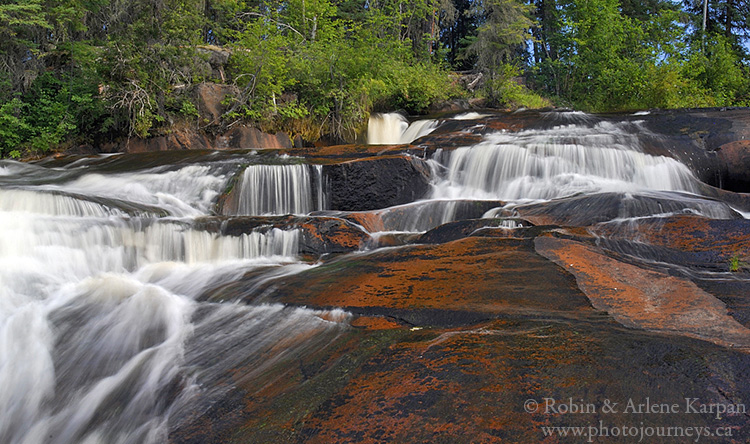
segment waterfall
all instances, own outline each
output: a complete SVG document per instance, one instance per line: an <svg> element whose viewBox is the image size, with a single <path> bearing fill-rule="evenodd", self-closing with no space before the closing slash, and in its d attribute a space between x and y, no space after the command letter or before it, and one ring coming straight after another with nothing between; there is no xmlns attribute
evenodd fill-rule
<svg viewBox="0 0 750 444"><path fill-rule="evenodd" d="M210 164L171 168L158 167L125 173L92 172L85 168L50 170L48 176L68 180L43 183L46 167L20 168L15 164L0 166L5 187L0 189L0 344L0 442L12 444L39 443L165 443L174 412L190 410L196 399L211 401L222 395L215 391L230 384L215 382L242 364L261 370L286 356L273 351L281 344L297 356L324 347L345 328L348 315L338 310L327 312L273 305L253 306L200 302L202 296L258 267L273 267L277 276L311 267L296 260L300 231L268 228L231 237L193 228L194 216L207 215L213 200L228 183L222 169ZM117 205L155 210L134 216Z"/></svg>
<svg viewBox="0 0 750 444"><path fill-rule="evenodd" d="M472 200L518 202L544 200L601 193L630 193L644 195L660 191L682 193L682 197L671 196L681 202L690 202L689 207L709 217L726 216L727 210L715 210L716 204L701 198L701 205L688 199L688 194L699 194L700 183L685 165L671 158L646 154L641 150L641 137L645 135L653 137L639 122L617 122L599 121L593 116L579 112L561 113L549 113L545 122L560 123L549 128L523 130L516 132L499 131L486 135L480 143L450 151L436 150L429 162L435 178L432 194L427 200L377 211L384 231L398 231L421 232L458 218L481 217L472 213L468 202ZM469 114L465 118L481 118L481 115Z"/></svg>
<svg viewBox="0 0 750 444"><path fill-rule="evenodd" d="M324 192L322 184L322 165L251 165L246 168L238 184L240 191L238 196L237 215L265 215L306 214L312 211L324 208ZM318 190L314 192L313 178Z"/></svg>
<svg viewBox="0 0 750 444"><path fill-rule="evenodd" d="M95 198L113 199L162 209L168 214L180 217L192 217L208 213L212 207L213 202L226 186L227 177L217 172L218 168L208 165L189 165L175 170L158 168L130 173L105 174L101 173L86 173L63 185L57 184L40 185L36 190L70 193Z"/></svg>
<svg viewBox="0 0 750 444"><path fill-rule="evenodd" d="M434 198L469 198L510 200L527 199L549 199L573 195L577 193L622 192L645 190L663 190L696 192L698 181L686 166L671 158L646 154L640 150L638 133L629 130L628 125L600 122L592 126L580 124L563 125L544 130L527 130L516 133L501 132L492 134L476 146L459 148L450 153L445 180L436 186Z"/></svg>
<svg viewBox="0 0 750 444"><path fill-rule="evenodd" d="M410 125L406 119L401 114L395 113L387 113L385 114L373 114L370 118L368 125L367 139L368 143L373 145L388 144L407 144L430 133L436 128L437 124L436 120L419 120L414 122Z"/></svg>
<svg viewBox="0 0 750 444"><path fill-rule="evenodd" d="M123 212L100 204L67 196L12 189L0 189L0 211L7 212L12 212L45 214L53 216L88 216L92 217L123 216Z"/></svg>
<svg viewBox="0 0 750 444"><path fill-rule="evenodd" d="M0 443L19 444L168 443L169 433L216 407L219 415L229 391L256 379L269 388L282 366L324 365L319 357L349 328L350 315L340 309L319 310L268 303L264 291L288 276L320 266L300 255L303 229L278 229L270 218L243 218L234 226L212 212L222 197L237 215L306 214L327 208L322 165L293 164L297 159L273 158L274 165L258 165L265 155L192 153L173 163L161 154L89 157L70 163L27 164L0 161L0 397ZM698 182L685 166L670 158L645 154L640 148L642 129L638 124L601 122L583 113L570 113L543 121L556 127L489 134L478 145L437 152L428 162L435 179L431 199L351 214L351 220L373 231L425 231L450 221L512 215L512 210L534 215L535 205L547 212L556 203L568 213L597 213L609 202L609 224L635 224L638 218L689 213L729 218L737 216L725 203L700 197ZM374 116L372 143L407 143L435 129L433 121L420 121L408 126L403 116ZM355 229L331 219L303 233L346 242ZM492 225L514 230L522 225L512 219ZM458 230L483 226L482 220L446 228ZM258 228L234 235L221 234L245 226ZM280 218L290 225L301 218ZM483 116L468 114L458 118L477 119Z"/></svg>

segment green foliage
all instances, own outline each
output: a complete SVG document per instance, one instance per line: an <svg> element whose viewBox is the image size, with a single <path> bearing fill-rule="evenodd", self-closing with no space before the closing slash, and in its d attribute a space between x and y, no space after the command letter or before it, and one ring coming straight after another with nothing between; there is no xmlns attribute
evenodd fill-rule
<svg viewBox="0 0 750 444"><path fill-rule="evenodd" d="M558 34L545 42L549 56L540 61L535 82L544 85L547 91L578 108L594 111L623 110L662 107L712 106L741 105L747 96L748 86L748 69L742 62L741 57L726 40L718 36L713 36L698 47L685 36L680 13L667 5L650 5L651 15L643 14L643 8L630 5L632 9L620 8L617 0L571 0L559 3L558 22L561 26Z"/></svg>
<svg viewBox="0 0 750 444"><path fill-rule="evenodd" d="M267 0L259 3L242 0L58 0L18 0L0 3L0 156L17 156L77 143L96 143L131 136L147 137L165 133L176 123L218 133L240 121L271 131L281 130L313 140L353 141L372 111L401 110L410 114L426 113L437 102L468 94L455 86L445 66L482 72L484 84L475 94L485 97L489 105L504 107L538 107L550 104L541 95L555 98L556 103L593 111L664 107L750 105L750 76L747 51L741 40L750 27L743 2L710 2L706 34L696 25L695 2L687 2L685 11L669 0L628 1L622 0L415 0L408 2L392 0ZM207 119L194 86L203 82L223 83L227 92L221 119ZM229 62L217 62L212 44L230 52Z"/></svg>
<svg viewBox="0 0 750 444"><path fill-rule="evenodd" d="M510 108L512 109L523 108L538 108L547 107L551 105L550 101L531 91L523 85L519 84L516 80L520 76L521 72L519 68L508 64L501 64L490 76L490 77L485 83L483 88L487 101L490 106Z"/></svg>
<svg viewBox="0 0 750 444"><path fill-rule="evenodd" d="M42 13L42 5L41 0L20 0L9 3L0 4L0 35L14 36L26 29L33 27L49 28L50 26Z"/></svg>
<svg viewBox="0 0 750 444"><path fill-rule="evenodd" d="M734 273L735 272L746 271L750 270L750 264L747 263L748 257L746 256L742 256L738 253L734 253L729 259L729 270Z"/></svg>
<svg viewBox="0 0 750 444"><path fill-rule="evenodd" d="M306 3L305 14L282 15L269 17L259 12L250 12L257 20L247 23L242 31L235 31L234 51L228 71L241 92L230 106L230 112L224 116L230 119L248 118L263 128L282 128L313 140L323 136L335 141L352 141L373 109L403 109L411 113L424 113L433 102L448 97L451 90L447 74L434 64L418 61L406 42L384 37L375 24L383 24L384 16L376 10L364 24L356 24L332 17L333 7L326 1Z"/></svg>
<svg viewBox="0 0 750 444"><path fill-rule="evenodd" d="M65 73L46 72L36 78L26 94L9 100L0 106L0 120L4 129L0 134L0 149L5 153L25 150L35 152L44 152L57 145L76 138L80 141L85 141L83 134L94 134L105 125L106 111L101 101L96 98L97 86L79 72Z"/></svg>
<svg viewBox="0 0 750 444"><path fill-rule="evenodd" d="M739 62L739 57L726 39L721 36L713 35L705 44L705 51L692 53L685 65L684 73L686 78L697 85L709 99L709 105L714 106L742 105L746 103L750 89L750 70Z"/></svg>
<svg viewBox="0 0 750 444"><path fill-rule="evenodd" d="M734 256L730 257L729 263L729 267L731 272L738 272L740 269L740 263L741 265L740 257L737 255L732 255Z"/></svg>
<svg viewBox="0 0 750 444"><path fill-rule="evenodd" d="M491 72L496 69L504 69L503 65L510 63L516 56L530 36L529 30L533 23L530 17L531 13L531 5L527 5L514 0L483 0L474 3L474 15L486 17L485 21L478 27L476 35L471 41L467 49L467 54L476 56L478 69Z"/></svg>
<svg viewBox="0 0 750 444"><path fill-rule="evenodd" d="M31 132L31 128L29 126L21 116L22 112L26 105L17 98L0 105L0 154L7 155L12 152L19 153L18 149Z"/></svg>
<svg viewBox="0 0 750 444"><path fill-rule="evenodd" d="M183 100L180 108L179 113L188 118L194 117L195 118L200 117L200 114L197 108L191 101L187 100Z"/></svg>

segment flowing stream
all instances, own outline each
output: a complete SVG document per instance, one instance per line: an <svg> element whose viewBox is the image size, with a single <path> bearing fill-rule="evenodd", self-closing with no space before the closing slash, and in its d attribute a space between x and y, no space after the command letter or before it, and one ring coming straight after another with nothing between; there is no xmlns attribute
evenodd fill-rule
<svg viewBox="0 0 750 444"><path fill-rule="evenodd" d="M222 394L210 382L241 363L256 369L273 364L276 357L268 352L295 333L315 339L287 345L301 354L308 347L322 347L346 327L346 315L283 306L201 302L200 295L257 267L272 267L278 275L308 267L297 260L299 231L276 229L227 237L193 228L194 219L209 214L215 199L227 184L229 162L205 162L177 167L167 166L115 173L73 165L63 168L41 168L6 161L1 168L4 186L0 191L0 380L0 443L166 443L170 416L200 397L203 403ZM304 213L314 208L302 204L283 208ZM294 185L306 192L302 174ZM283 170L276 177L285 178L296 171ZM45 177L64 178L46 182ZM264 214L268 206L255 209Z"/></svg>
<svg viewBox="0 0 750 444"><path fill-rule="evenodd" d="M640 122L621 122L599 121L584 113L572 112L555 116L561 123L545 129L531 129L514 132L499 131L486 135L480 143L445 152L438 150L429 160L434 170L433 191L426 199L410 204L377 211L384 222L384 231L422 232L453 220L481 215L470 216L465 210L467 201L503 201L508 209L521 204L569 198L580 195L621 194L626 201L621 218L642 217L652 214L668 215L687 212L713 218L735 217L739 214L726 204L699 196L703 185L686 166L673 158L646 154L641 147L643 137L656 137L645 129ZM652 212L653 208L636 209L626 203L637 195L640 200L649 199L670 201L669 209ZM482 115L457 115L458 120L478 118ZM500 211L492 211L486 216L495 216Z"/></svg>
<svg viewBox="0 0 750 444"><path fill-rule="evenodd" d="M386 113L384 114L376 114L371 117L369 121L367 133L367 142L372 145L401 144L408 144L419 138L428 134L434 130L438 125L437 121L431 119L419 120L410 123L401 114L395 113Z"/></svg>
<svg viewBox="0 0 750 444"><path fill-rule="evenodd" d="M254 155L187 155L169 162L150 157L103 156L55 166L0 162L0 387L0 442L12 444L63 443L164 443L170 430L195 399L219 399L230 383L220 383L229 369L244 366L259 372L283 358L279 346L297 355L323 347L347 329L349 315L339 310L322 311L271 304L258 305L211 301L205 295L252 270L271 270L278 276L312 267L298 258L299 230L279 228L228 236L196 228L196 221L214 214L218 197L229 186L237 187L234 215L306 214L326 209L324 168ZM620 193L629 198L654 196L674 204L655 207L637 201L621 218L688 212L719 218L736 216L725 204L700 197L698 181L686 166L670 158L645 154L638 140L643 131L637 123L592 122L575 115L553 128L488 134L480 144L437 153L428 160L433 168L433 190L424 201L378 210L386 231L423 231L458 218L492 217L500 209L553 199ZM403 118L384 114L371 122L370 143L408 143L433 130L440 122L426 121L409 126ZM459 118L476 119L482 115L467 115Z"/></svg>

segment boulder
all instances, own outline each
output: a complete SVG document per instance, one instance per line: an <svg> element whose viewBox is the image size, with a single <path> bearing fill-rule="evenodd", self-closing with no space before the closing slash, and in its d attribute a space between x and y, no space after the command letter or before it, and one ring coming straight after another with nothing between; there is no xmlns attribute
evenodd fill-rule
<svg viewBox="0 0 750 444"><path fill-rule="evenodd" d="M271 134L265 133L255 128L243 125L234 128L221 136L217 137L216 144L216 149L290 149L294 146L291 138L285 133L279 132L275 134Z"/></svg>
<svg viewBox="0 0 750 444"><path fill-rule="evenodd" d="M727 143L722 145L717 149L717 153L721 166L724 170L721 187L745 193L750 192L750 139L744 139Z"/></svg>
<svg viewBox="0 0 750 444"><path fill-rule="evenodd" d="M392 156L381 156L323 166L323 175L327 185L329 208L333 210L350 211L361 211L370 210L408 203L421 198L429 192L430 172L427 162L405 155L396 155Z"/></svg>
<svg viewBox="0 0 750 444"><path fill-rule="evenodd" d="M236 86L213 83L201 83L194 88L194 93L196 97L198 106L198 110L200 114L200 118L206 123L212 125L220 124L221 117L227 108L221 103L229 96L235 96L239 95L239 91Z"/></svg>

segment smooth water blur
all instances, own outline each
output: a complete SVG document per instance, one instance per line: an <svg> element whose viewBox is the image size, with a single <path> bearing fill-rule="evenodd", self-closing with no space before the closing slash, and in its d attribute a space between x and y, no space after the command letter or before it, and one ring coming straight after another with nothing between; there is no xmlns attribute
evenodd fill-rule
<svg viewBox="0 0 750 444"><path fill-rule="evenodd" d="M434 179L432 194L423 202L411 205L413 209L408 216L399 210L399 223L389 225L389 229L423 231L456 218L456 202L471 200L502 201L512 205L603 193L628 193L636 195L658 192L678 192L695 201L703 200L703 204L691 205L695 212L709 217L726 217L726 212L714 213L713 201L699 197L701 184L688 167L674 159L644 153L641 148L641 137L649 134L639 122L619 122L598 121L590 115L579 112L549 113L549 120L564 122L547 129L531 129L514 132L499 131L486 135L481 143L445 152L439 149L432 158Z"/></svg>
<svg viewBox="0 0 750 444"><path fill-rule="evenodd" d="M233 386L228 375L238 368L246 379L255 377L287 359L320 350L348 328L349 315L339 310L319 311L309 309L223 301L221 289L255 271L254 282L242 281L245 301L261 295L268 282L315 266L299 260L300 230L268 227L232 237L200 229L197 220L213 213L219 196L232 185L236 215L304 214L326 209L324 169L294 159L244 154L185 154L172 162L157 156L120 156L83 158L59 167L0 161L0 386L0 443L166 443L168 432L204 405L220 399ZM426 162L432 167L433 191L424 201L375 210L362 221L372 233L419 233L454 220L508 216L515 210L540 211L582 212L583 223L607 209L611 224L638 224L638 219L688 213L715 218L739 217L727 204L700 196L701 185L687 167L673 159L645 154L639 147L644 130L638 124L598 121L584 112L547 115L554 127L487 134L479 144L437 153ZM370 143L408 143L435 129L436 121L407 122L398 115L381 115L371 121ZM519 225L511 219L498 225L511 230ZM467 114L456 119L481 119L485 115Z"/></svg>
<svg viewBox="0 0 750 444"><path fill-rule="evenodd" d="M699 195L704 187L687 166L674 159L645 153L641 146L643 137L656 139L639 121L607 122L582 112L546 112L540 115L542 127L513 132L497 131L486 134L480 143L447 151L439 149L427 160L433 171L433 192L422 201L377 211L383 231L421 232L468 215L456 209L470 201L494 201L509 208L519 204L572 198L583 195L622 193L643 197L642 202L654 198L655 193L667 193L667 199L679 202L673 212L687 211L712 218L733 218L738 214L725 205ZM398 115L377 116L377 132L389 126L391 137L405 129L405 121ZM487 118L485 114L465 113L452 117L455 121ZM659 213L670 213L666 210L649 209Z"/></svg>
<svg viewBox="0 0 750 444"><path fill-rule="evenodd" d="M243 362L252 371L280 360L274 349L318 350L346 328L347 315L274 305L254 306L200 302L198 297L259 267L273 266L277 276L307 268L297 260L299 231L272 229L229 237L193 228L193 218L208 214L229 180L225 166L207 163L167 168L162 167L126 172L90 172L75 165L58 169L12 163L0 165L6 187L0 189L0 345L0 443L165 443L174 412L188 410L199 398L203 403L221 394L207 382L221 377L233 366ZM153 209L134 214L131 208ZM54 179L45 184L44 175Z"/></svg>
<svg viewBox="0 0 750 444"><path fill-rule="evenodd" d="M418 120L410 124L401 114L395 113L387 113L383 114L373 114L369 120L367 134L367 143L373 145L402 144L407 144L432 132L437 127L438 122L430 119Z"/></svg>
<svg viewBox="0 0 750 444"><path fill-rule="evenodd" d="M459 148L450 153L446 168L448 172L443 181L437 185L434 197L447 198L470 198L510 200L531 199L549 199L570 196L578 193L615 192L635 192L647 190L663 190L693 192L698 190L698 181L686 166L671 158L645 154L640 150L639 135L630 125L601 122L592 126L577 124L562 125L548 130L529 130L512 133L502 132L488 135L483 142L471 147Z"/></svg>
<svg viewBox="0 0 750 444"><path fill-rule="evenodd" d="M317 165L296 164L298 165L250 165L244 171L237 185L239 189L236 215L265 215L306 214L313 211L324 209L322 178L322 167Z"/></svg>

